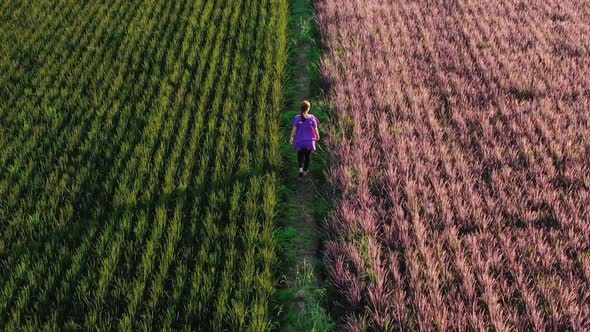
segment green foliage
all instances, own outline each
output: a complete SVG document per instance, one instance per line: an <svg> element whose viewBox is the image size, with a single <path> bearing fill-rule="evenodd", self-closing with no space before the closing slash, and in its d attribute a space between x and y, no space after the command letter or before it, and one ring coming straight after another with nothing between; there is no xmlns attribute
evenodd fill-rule
<svg viewBox="0 0 590 332"><path fill-rule="evenodd" d="M32 224L37 225L41 223L41 218L40 213L39 211L35 211L32 215L29 216Z"/></svg>
<svg viewBox="0 0 590 332"><path fill-rule="evenodd" d="M280 291L279 290L278 297L279 303L284 304L295 299L295 297L297 290L294 288L287 288Z"/></svg>
<svg viewBox="0 0 590 332"><path fill-rule="evenodd" d="M0 67L6 79L0 80L0 270L0 330L242 330L265 331L274 327L270 302L275 293L278 238L275 227L279 188L277 172L281 166L279 124L285 89L288 11L287 0L110 1L6 1L2 5L0 28Z"/></svg>
<svg viewBox="0 0 590 332"><path fill-rule="evenodd" d="M313 268L307 261L301 268L297 270L296 287L285 290L282 297L285 301L291 296L299 299L303 309L298 312L292 309L287 312L285 319L285 331L310 331L323 332L335 330L335 323L324 309L326 298L326 289L322 287L318 287L315 280Z"/></svg>
<svg viewBox="0 0 590 332"><path fill-rule="evenodd" d="M285 243L294 239L297 235L297 231L290 227L285 229L284 229L277 232L276 237L278 244L279 242L279 247L283 247Z"/></svg>

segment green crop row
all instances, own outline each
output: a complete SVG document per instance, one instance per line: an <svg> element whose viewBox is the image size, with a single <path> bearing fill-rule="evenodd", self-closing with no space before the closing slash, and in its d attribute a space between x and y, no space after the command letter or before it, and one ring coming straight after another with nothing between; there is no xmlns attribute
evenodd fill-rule
<svg viewBox="0 0 590 332"><path fill-rule="evenodd" d="M285 0L106 1L41 0L4 0L0 7L0 178L0 330L96 329L101 330L269 330L274 326L270 304L275 284L273 269L276 261L274 229L279 151L279 112L281 108L286 61L288 6Z"/></svg>

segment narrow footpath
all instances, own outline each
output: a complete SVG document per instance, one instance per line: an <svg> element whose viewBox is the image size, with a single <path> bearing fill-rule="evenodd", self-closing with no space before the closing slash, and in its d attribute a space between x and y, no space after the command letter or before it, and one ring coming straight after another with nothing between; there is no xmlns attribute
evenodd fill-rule
<svg viewBox="0 0 590 332"><path fill-rule="evenodd" d="M317 150L312 156L310 171L307 176L301 178L297 176L297 155L289 144L285 157L286 174L284 179L288 192L285 203L286 210L282 224L283 226L284 255L286 259L283 280L285 286L282 295L281 331L328 331L333 329L333 323L325 308L326 292L318 270L323 267L319 252L320 227L322 220L318 220L322 214L318 207L319 194L317 186L323 176L323 171L320 164ZM312 103L312 114L314 114L314 98L317 94L312 91L312 79L313 51L317 46L314 38L315 24L312 0L291 0L292 33L295 45L292 55L291 87L289 116L296 114L301 101L309 99ZM291 127L285 123L285 138L287 142ZM322 135L322 123L320 123L320 138ZM290 118L286 117L283 121L287 122ZM320 139L318 146L323 143Z"/></svg>

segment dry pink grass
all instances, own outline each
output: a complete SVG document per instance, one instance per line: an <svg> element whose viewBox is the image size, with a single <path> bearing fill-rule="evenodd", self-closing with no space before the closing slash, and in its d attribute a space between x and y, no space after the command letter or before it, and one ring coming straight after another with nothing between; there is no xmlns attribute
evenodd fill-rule
<svg viewBox="0 0 590 332"><path fill-rule="evenodd" d="M507 330L590 330L590 3L581 0L519 1L442 0L430 1L390 0L319 0L319 24L328 50L322 64L323 77L332 89L329 99L338 116L328 141L336 163L330 167L330 175L339 204L328 224L327 258L332 282L340 295L339 300L347 314L343 325L350 330L418 329L459 330L484 329Z"/></svg>

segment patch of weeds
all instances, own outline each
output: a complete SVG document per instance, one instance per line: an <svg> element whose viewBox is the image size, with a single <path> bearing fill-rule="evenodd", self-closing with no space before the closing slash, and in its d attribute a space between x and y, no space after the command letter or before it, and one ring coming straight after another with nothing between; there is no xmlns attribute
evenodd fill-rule
<svg viewBox="0 0 590 332"><path fill-rule="evenodd" d="M298 235L296 230L291 227L287 227L276 232L275 235L277 246L281 254L284 266L291 266L295 265L297 260L297 256L294 250L294 244L298 239Z"/></svg>
<svg viewBox="0 0 590 332"><path fill-rule="evenodd" d="M294 300L297 290L294 288L285 288L287 289L279 290L277 298L278 296L279 303L284 304L286 303Z"/></svg>
<svg viewBox="0 0 590 332"><path fill-rule="evenodd" d="M328 202L322 197L318 197L313 201L313 205L314 215L320 220L328 215L330 208Z"/></svg>
<svg viewBox="0 0 590 332"><path fill-rule="evenodd" d="M30 221L33 225L37 225L41 223L41 216L39 211L35 211L32 215L29 216Z"/></svg>
<svg viewBox="0 0 590 332"><path fill-rule="evenodd" d="M298 266L295 289L294 300L299 301L295 304L300 310L290 309L285 316L284 331L311 331L315 332L324 331L331 331L335 329L335 324L323 307L326 300L326 289L317 284L317 279L314 275L314 271L312 266L308 262L304 262L303 266ZM295 319L291 318L294 313Z"/></svg>
<svg viewBox="0 0 590 332"><path fill-rule="evenodd" d="M281 115L283 123L285 123L289 124L287 128L291 128L291 122L294 117L300 113L297 111L292 110L288 110L283 112L282 111Z"/></svg>
<svg viewBox="0 0 590 332"><path fill-rule="evenodd" d="M371 270L374 264L369 252L370 240L369 236L364 234L359 237L359 238L357 242L359 243L359 250L360 248L362 258L366 265L367 270Z"/></svg>
<svg viewBox="0 0 590 332"><path fill-rule="evenodd" d="M283 184L278 187L277 192L278 197L279 197L284 200L286 198L291 194L291 192L289 188Z"/></svg>
<svg viewBox="0 0 590 332"><path fill-rule="evenodd" d="M300 42L309 43L315 43L315 34L313 22L311 18L305 18L301 17L300 19L299 26L299 40Z"/></svg>
<svg viewBox="0 0 590 332"><path fill-rule="evenodd" d="M298 315L296 310L294 309L290 309L286 312L285 317L285 326L289 327L297 324Z"/></svg>
<svg viewBox="0 0 590 332"><path fill-rule="evenodd" d="M276 234L276 238L277 242L280 247L284 247L288 242L292 240L297 236L297 232L294 228L290 227L287 228L279 230Z"/></svg>

